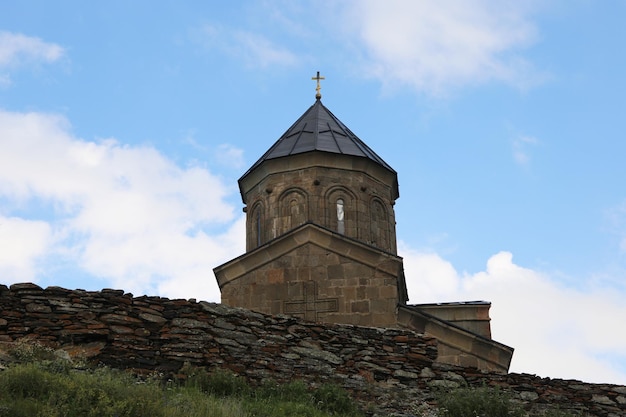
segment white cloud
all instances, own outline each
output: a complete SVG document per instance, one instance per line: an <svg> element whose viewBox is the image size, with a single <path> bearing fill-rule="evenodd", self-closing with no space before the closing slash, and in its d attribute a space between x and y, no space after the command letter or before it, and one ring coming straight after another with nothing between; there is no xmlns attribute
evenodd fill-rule
<svg viewBox="0 0 626 417"><path fill-rule="evenodd" d="M34 280L39 271L37 260L49 249L52 239L50 225L43 221L32 221L14 217L5 217L0 214L0 276L3 281L9 280L22 282Z"/></svg>
<svg viewBox="0 0 626 417"><path fill-rule="evenodd" d="M233 51L242 58L249 66L265 68L275 65L286 66L295 66L298 62L297 55L293 53L286 48L274 43L260 34L244 31L235 31L233 39Z"/></svg>
<svg viewBox="0 0 626 417"><path fill-rule="evenodd" d="M352 1L343 9L341 18L347 28L343 34L354 38L367 49L363 60L359 62L359 72L381 80L387 87L399 87L408 86L418 91L434 95L443 95L460 86L477 84L493 80L505 82L522 88L537 81L538 75L520 53L522 49L532 44L537 38L536 29L529 19L530 7L528 2L504 2L493 0L452 0L432 1L394 0L382 2L374 0Z"/></svg>
<svg viewBox="0 0 626 417"><path fill-rule="evenodd" d="M626 362L626 333L615 330L616 323L626 323L626 306L623 302L625 294L609 284L600 285L590 279L587 288L579 289L569 288L560 284L548 274L522 267L513 263L511 253L501 252L488 259L485 271L474 273L459 273L449 262L437 255L420 253L401 244L401 253L404 259L410 303L483 300L492 301L491 317L493 339L516 348L510 371L532 373L544 376L579 379L592 382L626 383L626 372L618 366Z"/></svg>
<svg viewBox="0 0 626 417"><path fill-rule="evenodd" d="M36 65L40 63L52 63L62 58L65 54L65 50L57 44L45 42L39 38L27 36L22 34L0 31L0 85L8 85L12 82L8 72L26 65Z"/></svg>
<svg viewBox="0 0 626 417"><path fill-rule="evenodd" d="M197 167L181 168L153 148L125 146L112 139L95 142L82 140L72 136L68 122L59 116L36 113L16 113L0 111L0 197L7 202L6 210L12 213L11 224L22 224L21 228L14 227L15 238L32 250L22 252L22 261L14 267L22 270L21 276L27 276L36 262L55 254L63 254L85 272L105 279L114 285L134 292L147 293L174 288L176 294L218 300L219 294L212 272L213 267L229 258L230 254L243 252L243 234L233 206L224 201L235 190L205 169ZM34 215L19 217L25 206ZM46 245L48 234L55 237L52 247Z"/></svg>
<svg viewBox="0 0 626 417"><path fill-rule="evenodd" d="M238 148L234 147L228 144L222 144L218 146L216 155L218 163L224 166L231 168L240 169L244 167L243 149Z"/></svg>
<svg viewBox="0 0 626 417"><path fill-rule="evenodd" d="M530 162L530 153L529 148L538 144L539 142L536 138L528 136L519 136L512 141L513 158L518 165L524 166L528 166Z"/></svg>
<svg viewBox="0 0 626 417"><path fill-rule="evenodd" d="M287 48L272 41L262 34L253 32L230 28L222 26L208 24L203 26L201 30L192 33L192 37L198 42L204 46L211 49L217 49L233 57L242 61L250 68L260 68L265 69L273 66L292 67L298 64L299 61L298 56Z"/></svg>

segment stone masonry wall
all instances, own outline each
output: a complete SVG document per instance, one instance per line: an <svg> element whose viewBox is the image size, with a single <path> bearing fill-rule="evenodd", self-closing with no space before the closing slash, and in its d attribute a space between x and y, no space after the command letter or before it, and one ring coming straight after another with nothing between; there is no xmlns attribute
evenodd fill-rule
<svg viewBox="0 0 626 417"><path fill-rule="evenodd" d="M244 274L221 288L222 303L231 306L236 306L270 314L287 314L311 321L322 321L326 323L343 323L366 326L387 327L396 327L396 309L399 298L398 294L397 272L400 261L384 254L366 253L376 268L312 244L307 244L295 248L290 252ZM354 258L358 253L354 247L351 254ZM239 268L247 266L245 262L240 262Z"/></svg>
<svg viewBox="0 0 626 417"><path fill-rule="evenodd" d="M409 413L417 404L434 401L433 390L439 387L474 386L490 385L509 390L530 410L540 410L549 404L582 411L592 416L613 417L626 415L626 387L606 384L592 384L519 374L498 375L436 363L437 340L407 330L321 324L284 316L271 316L211 303L143 296L135 297L120 290L104 290L97 292L50 287L43 289L33 284L16 284L9 287L0 284L0 342L8 344L25 339L33 339L66 352L114 367L131 368L141 373L160 372L175 375L185 363L204 367L229 369L255 383L268 378L281 382L299 378L311 383L334 381L352 391L356 397L389 411Z"/></svg>
<svg viewBox="0 0 626 417"><path fill-rule="evenodd" d="M343 199L345 214L344 235L372 245L393 254L397 253L396 242L394 203L392 186L381 179L364 172L355 170L353 166L345 166L345 159L351 161L352 157L332 155L326 158L322 152L316 155L321 166L310 166L314 163L309 155L304 161L305 165L301 166L291 158L284 162L284 166L274 160L272 164L276 171L264 172L265 176L249 190L245 190L244 198L247 206L247 251L257 248L259 239L262 244L276 238L301 224L312 222L333 230L338 230L336 214L336 199ZM261 212L257 213L255 208L260 204ZM261 239L257 235L259 227L261 231ZM375 212L374 207L380 208L380 213ZM256 218L258 214L261 220L259 225ZM359 161L364 158L356 157Z"/></svg>

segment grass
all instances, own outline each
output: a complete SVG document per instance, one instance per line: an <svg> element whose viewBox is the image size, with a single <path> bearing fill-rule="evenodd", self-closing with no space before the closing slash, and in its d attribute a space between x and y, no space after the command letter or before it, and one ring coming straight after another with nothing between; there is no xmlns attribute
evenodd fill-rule
<svg viewBox="0 0 626 417"><path fill-rule="evenodd" d="M362 415L347 393L336 386L324 385L311 391L300 381L281 385L269 382L255 389L251 388L240 378L225 372L209 373L202 369L196 369L184 383L163 382L156 379L140 380L122 371L106 368L79 371L57 364L53 360L12 365L0 373L0 417L225 417L330 417L356 417Z"/></svg>
<svg viewBox="0 0 626 417"><path fill-rule="evenodd" d="M454 389L450 391L441 391L437 396L437 400L439 408L438 415L444 417L524 417L529 415L523 409L520 404L513 401L511 394L501 389L483 386L475 388L466 387ZM550 408L542 412L530 414L530 415L540 417L576 417L581 414L555 408Z"/></svg>
<svg viewBox="0 0 626 417"><path fill-rule="evenodd" d="M182 382L164 381L158 377L140 379L123 371L107 368L76 367L75 363L56 356L54 351L38 344L27 342L14 344L9 353L16 361L0 373L0 417L256 417L363 417L362 413L347 392L336 385L324 384L311 390L302 380L280 385L270 380L253 389L243 378L222 370L210 372L203 368L184 366L180 371ZM430 407L414 410L417 417L521 417L526 415L519 404L513 401L511 395L505 391L487 386L476 388L465 387L439 392L437 398L438 409ZM532 416L551 417L574 417L582 414L550 408Z"/></svg>
<svg viewBox="0 0 626 417"><path fill-rule="evenodd" d="M438 394L438 404L442 415L446 417L472 417L476 416L491 417L520 417L524 416L523 410L518 406L512 403L509 394L497 388L480 387L478 388L460 388L447 392Z"/></svg>

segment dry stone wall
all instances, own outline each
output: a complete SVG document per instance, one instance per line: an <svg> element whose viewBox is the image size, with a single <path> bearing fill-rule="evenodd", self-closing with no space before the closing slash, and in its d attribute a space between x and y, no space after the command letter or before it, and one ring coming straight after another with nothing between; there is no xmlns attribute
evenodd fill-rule
<svg viewBox="0 0 626 417"><path fill-rule="evenodd" d="M152 297L135 297L118 290L105 290L98 292L72 291L56 287L43 289L33 284L16 284L9 288L0 285L0 341L8 342L31 338L58 348L64 348L73 354L82 354L111 366L175 374L186 362L192 365L227 368L254 381L271 378L282 382L302 377L314 380L345 379L348 386L351 381L379 381L393 377L414 379L427 367L431 366L437 354L436 340L407 330L360 327L348 325L322 325L285 316L270 316L246 310L210 303Z"/></svg>
<svg viewBox="0 0 626 417"><path fill-rule="evenodd" d="M50 287L43 289L33 284L16 284L9 287L0 284L0 342L7 344L26 339L33 339L69 353L114 367L131 368L140 373L176 374L185 363L198 366L229 369L255 383L269 378L282 382L298 378L313 384L325 381L334 381L352 391L357 398L375 403L378 408L411 415L417 404L433 401L435 389L463 386L498 386L511 391L530 410L539 410L549 405L584 411L592 416L613 417L626 416L626 387L606 384L592 384L519 374L498 375L435 363L437 352L437 340L407 330L319 324L284 316L271 316L211 303L143 296L135 297L120 290L104 290L97 292Z"/></svg>

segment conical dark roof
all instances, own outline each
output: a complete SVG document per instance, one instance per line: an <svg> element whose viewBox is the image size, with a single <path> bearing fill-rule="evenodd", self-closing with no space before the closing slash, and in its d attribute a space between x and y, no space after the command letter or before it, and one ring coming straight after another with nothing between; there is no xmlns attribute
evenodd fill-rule
<svg viewBox="0 0 626 417"><path fill-rule="evenodd" d="M244 177L253 170L267 160L289 156L308 152L317 151L349 155L367 158L375 162L390 171L396 173L390 166L362 141L323 105L319 99L278 139L278 140L242 177Z"/></svg>

